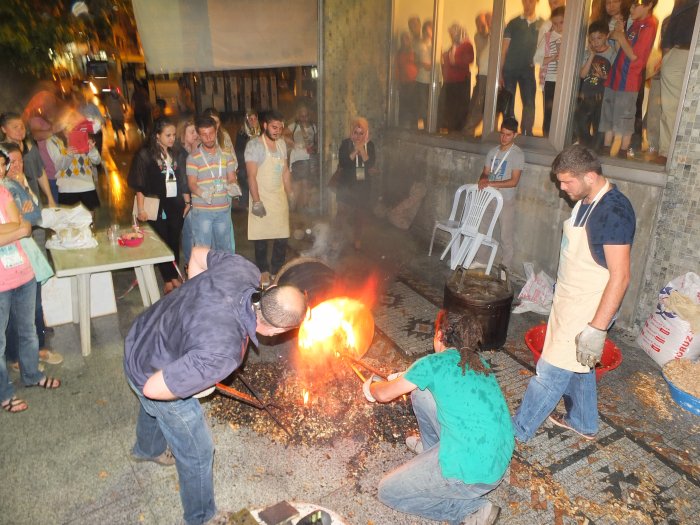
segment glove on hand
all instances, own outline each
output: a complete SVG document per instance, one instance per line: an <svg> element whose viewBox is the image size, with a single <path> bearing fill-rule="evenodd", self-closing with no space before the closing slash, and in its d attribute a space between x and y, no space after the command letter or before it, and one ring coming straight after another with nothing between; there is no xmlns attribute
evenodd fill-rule
<svg viewBox="0 0 700 525"><path fill-rule="evenodd" d="M211 387L191 396L198 399L201 398L206 397L210 395L214 392L216 387L214 386Z"/></svg>
<svg viewBox="0 0 700 525"><path fill-rule="evenodd" d="M380 377L374 374L369 378L367 379L363 385L362 389L364 394L366 398L369 402L376 402L376 399L372 395L370 391L370 385L374 382L381 381Z"/></svg>
<svg viewBox="0 0 700 525"><path fill-rule="evenodd" d="M387 381L391 381L397 378L402 376L405 372L403 371L401 372L396 372L388 375L387 377Z"/></svg>
<svg viewBox="0 0 700 525"><path fill-rule="evenodd" d="M590 368L594 368L596 364L600 359L603 351L607 331L598 329L589 324L575 337L576 347L576 358L579 363Z"/></svg>
<svg viewBox="0 0 700 525"><path fill-rule="evenodd" d="M230 197L235 198L240 197L242 194L239 184L234 182L227 185L227 192Z"/></svg>
<svg viewBox="0 0 700 525"><path fill-rule="evenodd" d="M253 203L251 210L252 214L260 218L262 218L266 216L266 211L264 206L262 202L258 201Z"/></svg>
<svg viewBox="0 0 700 525"><path fill-rule="evenodd" d="M210 190L204 190L201 194L201 198L208 204L212 204L213 192Z"/></svg>

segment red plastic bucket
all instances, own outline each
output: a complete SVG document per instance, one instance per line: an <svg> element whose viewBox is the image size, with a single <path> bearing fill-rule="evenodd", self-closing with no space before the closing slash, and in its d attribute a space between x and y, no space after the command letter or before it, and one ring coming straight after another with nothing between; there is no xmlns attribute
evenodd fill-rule
<svg viewBox="0 0 700 525"><path fill-rule="evenodd" d="M610 340L606 338L600 363L596 367L596 379L599 381L602 376L609 371L618 367L622 361L622 354L619 348ZM534 363L536 364L540 357L544 344L547 327L545 323L533 327L526 332L525 337L525 341L533 356Z"/></svg>

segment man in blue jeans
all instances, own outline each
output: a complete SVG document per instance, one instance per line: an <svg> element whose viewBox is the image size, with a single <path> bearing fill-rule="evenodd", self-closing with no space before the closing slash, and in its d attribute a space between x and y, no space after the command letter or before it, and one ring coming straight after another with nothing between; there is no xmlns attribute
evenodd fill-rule
<svg viewBox="0 0 700 525"><path fill-rule="evenodd" d="M299 326L307 311L305 296L297 288L290 286L274 286L259 292L260 273L254 265L242 257L201 247L194 247L188 269L189 281L157 302L135 320L126 338L124 364L127 380L139 399L140 407L132 456L135 460L156 462L162 465L176 464L186 525L227 523L225 513L217 513L213 489L213 442L197 397L229 375L242 363L249 339L257 345L256 332L269 337Z"/></svg>
<svg viewBox="0 0 700 525"><path fill-rule="evenodd" d="M483 335L479 321L472 317L460 317L441 310L437 318L433 345L436 352L418 360L402 375L389 375L389 381L377 381L372 377L362 386L368 401L388 402L410 392L413 409L420 429L420 436L407 436L406 445L417 456L386 475L379 484L378 497L386 505L399 511L435 520L446 521L451 524L492 525L498 518L500 509L484 497L499 485L509 464L514 447L513 433L507 404L490 365L476 353Z"/></svg>
<svg viewBox="0 0 700 525"><path fill-rule="evenodd" d="M521 442L529 441L547 417L555 425L571 430L586 440L593 440L598 430L598 419L595 365L600 359L608 329L616 316L630 279L630 253L635 231L635 215L629 200L603 176L600 162L592 151L580 145L573 145L561 152L555 159L552 167L561 188L575 204L570 219L564 222L556 287L542 355L537 364L536 375L530 380L522 402L513 419L515 438ZM565 403L566 415L552 414L562 396Z"/></svg>

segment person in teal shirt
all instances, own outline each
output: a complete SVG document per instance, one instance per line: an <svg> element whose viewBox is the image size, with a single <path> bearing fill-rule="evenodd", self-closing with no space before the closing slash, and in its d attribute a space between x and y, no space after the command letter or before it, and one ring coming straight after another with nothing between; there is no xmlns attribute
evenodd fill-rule
<svg viewBox="0 0 700 525"><path fill-rule="evenodd" d="M404 374L389 376L389 381L380 381L375 375L362 386L368 401L388 402L410 392L413 409L419 426L420 436L409 436L406 440L407 447L418 454L415 458L386 475L379 484L378 497L386 505L399 511L435 520L443 520L455 525L463 523L494 524L501 510L484 497L499 485L509 464L514 448L514 436L508 407L494 374L487 362L477 353L482 337L482 328L475 318L458 316L441 310L437 317L433 345L436 352L417 360Z"/></svg>

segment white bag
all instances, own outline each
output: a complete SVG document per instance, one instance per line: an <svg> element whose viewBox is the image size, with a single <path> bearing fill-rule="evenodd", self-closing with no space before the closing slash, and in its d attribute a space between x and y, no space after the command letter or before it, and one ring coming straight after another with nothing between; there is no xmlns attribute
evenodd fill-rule
<svg viewBox="0 0 700 525"><path fill-rule="evenodd" d="M513 313L516 314L532 311L544 315L548 315L552 307L554 280L542 270L537 274L534 273L534 263L526 262L523 264L527 280L518 297L520 304L514 308Z"/></svg>
<svg viewBox="0 0 700 525"><path fill-rule="evenodd" d="M697 333L692 330L690 319L695 325L697 317L700 313L700 277L692 271L674 279L660 291L656 311L649 316L636 341L643 350L660 366L673 359L693 359L700 356L700 338ZM685 299L686 304L681 315L671 306L679 300ZM692 303L688 309L688 302ZM679 293L681 297L675 296Z"/></svg>

